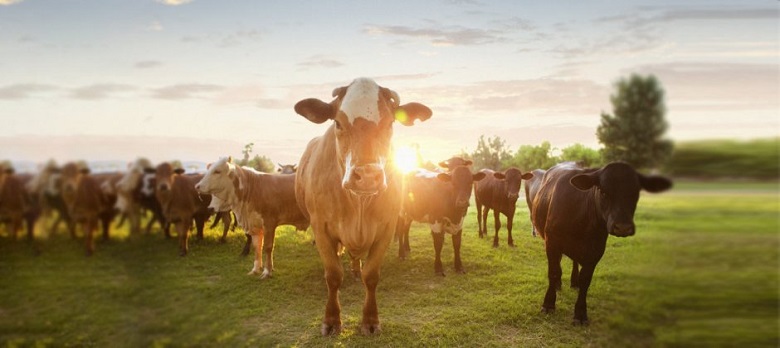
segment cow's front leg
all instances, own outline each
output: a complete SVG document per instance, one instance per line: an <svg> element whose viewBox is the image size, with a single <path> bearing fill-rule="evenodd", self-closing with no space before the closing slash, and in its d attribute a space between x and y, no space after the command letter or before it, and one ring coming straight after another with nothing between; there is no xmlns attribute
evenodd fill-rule
<svg viewBox="0 0 780 348"><path fill-rule="evenodd" d="M578 288L579 286L579 269L578 265L576 261L572 260L572 267L570 280L570 284L571 288Z"/></svg>
<svg viewBox="0 0 780 348"><path fill-rule="evenodd" d="M435 259L434 266L436 275L445 276L441 260L441 251L443 247L444 237L444 233L440 231L438 232L432 231L432 235L433 239L435 254Z"/></svg>
<svg viewBox="0 0 780 348"><path fill-rule="evenodd" d="M462 264L460 252L462 239L462 230L459 230L456 234L452 235L452 240L454 255L454 266L456 273L462 274L466 273L464 269Z"/></svg>
<svg viewBox="0 0 780 348"><path fill-rule="evenodd" d="M91 256L94 252L94 232L97 227L97 219L88 218L86 222L83 224L85 231L86 255Z"/></svg>
<svg viewBox="0 0 780 348"><path fill-rule="evenodd" d="M578 277L579 285L579 292L575 307L573 322L574 325L588 325L589 323L587 312L587 304L586 299L589 286L595 269L595 265L583 264Z"/></svg>
<svg viewBox="0 0 780 348"><path fill-rule="evenodd" d="M322 336L337 335L341 332L342 324L340 317L339 288L343 279L343 271L337 251L338 251L336 243L327 236L324 226L317 226L313 224L315 233L315 243L323 263L326 283L328 290L328 296L325 310L325 314L321 328Z"/></svg>
<svg viewBox="0 0 780 348"><path fill-rule="evenodd" d="M506 225L508 233L508 245L511 247L515 247L512 235L512 233L514 212L513 210L511 213L506 214L507 221Z"/></svg>
<svg viewBox="0 0 780 348"><path fill-rule="evenodd" d="M370 250L362 271L362 279L366 289L366 295L363 310L363 316L361 324L361 330L362 334L367 335L377 334L381 333L381 327L378 315L378 308L376 300L376 290L380 277L380 269L386 251L392 240L392 231L394 227L391 223L385 231L378 230L376 234L380 239L375 241Z"/></svg>
<svg viewBox="0 0 780 348"><path fill-rule="evenodd" d="M542 308L542 313L550 313L555 312L556 292L560 287L561 277L562 273L560 263L562 255L561 252L548 245L546 248L546 252L548 263L548 286Z"/></svg>
<svg viewBox="0 0 780 348"><path fill-rule="evenodd" d="M263 265L262 258L262 251L264 240L264 230L261 228L257 228L252 231L251 236L251 241L253 246L255 250L255 257L252 270L247 275L259 274L261 269Z"/></svg>
<svg viewBox="0 0 780 348"><path fill-rule="evenodd" d="M187 218L176 224L177 233L179 237L180 256L186 256L188 253L188 245L189 231L192 225L192 218Z"/></svg>
<svg viewBox="0 0 780 348"><path fill-rule="evenodd" d="M499 244L499 240L498 235L500 227L501 229L500 213L498 209L494 209L493 212L494 217L494 221L495 233L493 241L493 246L494 248L498 248Z"/></svg>
<svg viewBox="0 0 780 348"><path fill-rule="evenodd" d="M273 264L273 253L275 238L275 234L276 222L271 222L266 220L264 227L265 231L263 238L263 271L261 275L261 279L270 278L274 269Z"/></svg>

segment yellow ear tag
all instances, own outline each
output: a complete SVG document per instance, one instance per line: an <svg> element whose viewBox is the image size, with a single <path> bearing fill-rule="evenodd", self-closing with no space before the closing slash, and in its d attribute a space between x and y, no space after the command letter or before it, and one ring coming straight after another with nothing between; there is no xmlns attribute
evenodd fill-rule
<svg viewBox="0 0 780 348"><path fill-rule="evenodd" d="M403 108L399 108L395 110L394 115L395 120L403 124L408 124L409 122L409 118L407 114Z"/></svg>

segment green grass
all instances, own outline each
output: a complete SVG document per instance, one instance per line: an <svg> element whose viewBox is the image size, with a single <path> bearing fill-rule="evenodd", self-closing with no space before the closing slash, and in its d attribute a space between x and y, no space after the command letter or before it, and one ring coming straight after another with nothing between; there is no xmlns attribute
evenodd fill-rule
<svg viewBox="0 0 780 348"><path fill-rule="evenodd" d="M321 264L309 233L283 227L277 233L274 277L268 281L245 275L251 268L251 258L238 257L244 240L242 233L232 233L227 244L218 243L218 231L208 231L204 241L191 241L190 256L180 258L175 240L167 240L158 233L147 236L128 236L125 230L116 231L108 243L98 243L94 257L84 258L83 245L60 233L38 241L42 253L36 256L33 246L0 236L0 341L5 346L254 346L465 346L633 346L778 346L778 331L778 266L780 202L776 185L742 183L729 189L717 184L681 183L670 194L643 194L636 215L638 234L630 238L609 237L607 252L597 268L588 298L591 326L571 327L576 292L566 286L559 295L557 312L547 316L539 313L546 285L546 263L542 240L531 236L527 210L521 205L515 218L515 248L507 248L505 228L500 231L500 248L492 249L490 239L478 239L473 205L465 228L463 259L467 275L454 274L449 237L442 254L447 277L434 276L432 239L425 225L415 224L411 233L412 258L399 262L396 243L392 244L385 259L378 291L382 335L364 338L358 331L364 292L360 282L346 276L341 291L343 333L337 337L319 337L326 292ZM564 284L568 284L569 260L563 259Z"/></svg>

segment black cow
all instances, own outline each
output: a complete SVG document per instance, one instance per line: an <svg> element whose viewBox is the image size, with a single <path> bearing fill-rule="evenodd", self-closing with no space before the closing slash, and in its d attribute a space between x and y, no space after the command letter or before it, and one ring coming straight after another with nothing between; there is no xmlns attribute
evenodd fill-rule
<svg viewBox="0 0 780 348"><path fill-rule="evenodd" d="M460 157L454 156L456 157L451 157L450 159L443 161L441 161L438 165L448 171L452 171L452 169L453 169L460 166L470 166L474 163L470 160L467 160Z"/></svg>
<svg viewBox="0 0 780 348"><path fill-rule="evenodd" d="M399 238L399 257L404 258L408 250L408 235L411 221L426 222L430 224L435 250L435 273L444 276L440 255L443 245L445 233L451 234L454 252L454 266L457 273L465 273L461 262L460 253L463 220L468 208L471 192L472 183L481 180L485 177L484 173L472 174L466 165L453 168L451 173L439 173L422 170L408 174L405 178L406 182L404 193L403 207L397 226Z"/></svg>
<svg viewBox="0 0 780 348"><path fill-rule="evenodd" d="M493 209L495 233L493 241L493 247L498 248L498 232L501 226L500 218L500 214L506 215L508 236L508 246L514 247L512 235L513 220L522 180L528 180L534 175L530 173L523 173L518 169L513 167L508 169L503 173L498 172L488 169L484 169L479 171L486 174L485 179L474 184L475 199L479 229L479 237L482 238L487 234L487 229L486 224L489 211Z"/></svg>
<svg viewBox="0 0 780 348"><path fill-rule="evenodd" d="M533 220L538 233L545 239L545 246L548 262L548 286L542 308L543 314L555 311L556 289L560 287L562 273L560 264L562 255L568 255L575 263L573 272L579 263L581 269L576 276L579 292L575 307L573 324L578 325L588 325L586 298L588 289L596 266L605 251L606 241L609 234L620 237L635 235L635 228L633 217L639 197L639 191L643 189L649 192L663 192L673 185L669 179L659 176L645 176L635 171L630 165L620 162L611 163L600 169L584 169L571 162L555 165L545 174L541 188L533 203Z"/></svg>
<svg viewBox="0 0 780 348"><path fill-rule="evenodd" d="M540 169L536 169L531 172L534 176L531 178L526 180L524 188L525 192L526 202L528 207L529 213L529 217L532 224L532 235L537 236L536 229L533 225L533 220L532 207L534 199L538 193L541 186L542 180L544 175L547 171Z"/></svg>

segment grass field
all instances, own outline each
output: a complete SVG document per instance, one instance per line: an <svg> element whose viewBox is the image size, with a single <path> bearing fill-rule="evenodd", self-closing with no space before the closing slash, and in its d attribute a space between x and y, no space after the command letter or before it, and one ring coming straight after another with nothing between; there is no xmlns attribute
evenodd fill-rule
<svg viewBox="0 0 780 348"><path fill-rule="evenodd" d="M232 233L227 244L218 243L218 231L208 231L205 241L193 241L187 258L178 257L177 243L157 233L146 236L128 236L125 230L116 231L109 242L98 244L94 257L84 258L83 245L60 233L39 241L40 256L26 242L11 242L6 235L0 236L0 341L5 346L89 346L112 347L213 346L425 346L599 346L760 346L775 347L780 345L778 315L780 303L778 290L780 196L776 184L681 183L671 192L657 195L643 194L636 215L637 235L630 238L609 237L606 254L596 270L588 297L590 327L571 326L576 292L565 286L560 294L554 315L539 314L546 286L546 263L542 240L531 236L527 209L520 205L515 220L515 249L506 245L506 229L500 230L500 247L494 250L489 239L478 239L473 204L464 231L463 260L467 275L454 274L449 237L443 253L446 277L434 276L432 239L426 225L414 224L411 234L412 258L399 262L395 242L386 256L378 291L382 335L364 338L358 329L364 293L361 283L347 276L341 290L343 334L324 338L318 334L326 296L322 267L310 234L283 227L277 233L274 278L265 281L245 273L251 269L251 258L238 257L244 240L243 233ZM568 284L569 260L563 259L564 284Z"/></svg>

